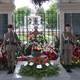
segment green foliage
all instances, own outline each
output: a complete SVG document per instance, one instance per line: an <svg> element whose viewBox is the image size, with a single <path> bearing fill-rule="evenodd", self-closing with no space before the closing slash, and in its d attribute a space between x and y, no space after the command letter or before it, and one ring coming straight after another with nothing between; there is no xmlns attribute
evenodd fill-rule
<svg viewBox="0 0 80 80"><path fill-rule="evenodd" d="M45 19L48 24L48 28L53 28L57 27L57 14L56 10L57 10L56 4L52 3L49 8L46 12L45 17Z"/></svg>
<svg viewBox="0 0 80 80"><path fill-rule="evenodd" d="M30 8L26 7L21 7L23 8L18 8L18 9L14 11L13 21L16 23L16 27L23 26L24 26L24 16L28 16L29 15L31 11Z"/></svg>
<svg viewBox="0 0 80 80"><path fill-rule="evenodd" d="M42 34L37 36L37 40L38 42L44 44L42 43L47 42L46 36L45 39L43 34Z"/></svg>
<svg viewBox="0 0 80 80"><path fill-rule="evenodd" d="M21 33L23 34L19 34L18 37L21 41L26 41L27 39L27 34Z"/></svg>
<svg viewBox="0 0 80 80"><path fill-rule="evenodd" d="M45 13L44 8L40 7L37 11L37 13L40 17L41 15L41 24L42 22L42 25L45 20Z"/></svg>
<svg viewBox="0 0 80 80"><path fill-rule="evenodd" d="M53 3L49 6L49 9L45 11L44 10L41 6L37 11L37 13L40 17L41 16L42 21L43 25L44 25L48 28L56 28L57 26L57 10L56 12L57 8L57 5Z"/></svg>
<svg viewBox="0 0 80 80"><path fill-rule="evenodd" d="M41 78L46 76L50 77L51 76L57 75L59 70L59 68L55 66L51 66L47 67L48 66L43 66L43 68L41 69L37 69L35 65L33 66L22 66L20 72L20 74L24 76L28 76L32 77Z"/></svg>
<svg viewBox="0 0 80 80"><path fill-rule="evenodd" d="M43 11L45 10L41 7L37 10L37 13L40 17L41 15L42 23L45 24L45 27L47 24L47 28L55 28L57 25L57 14L56 10L57 10L56 4L52 3L47 11ZM23 26L24 26L24 16L28 16L31 12L31 9L27 7L21 7L23 8L18 8L18 9L14 11L13 20L16 25L16 27Z"/></svg>

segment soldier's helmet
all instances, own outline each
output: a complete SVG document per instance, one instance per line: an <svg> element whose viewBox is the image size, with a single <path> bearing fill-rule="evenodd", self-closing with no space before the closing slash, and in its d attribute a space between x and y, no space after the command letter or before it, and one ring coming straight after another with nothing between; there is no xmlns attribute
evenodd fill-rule
<svg viewBox="0 0 80 80"><path fill-rule="evenodd" d="M14 25L10 24L9 23L8 28L12 28L13 30L13 26Z"/></svg>
<svg viewBox="0 0 80 80"><path fill-rule="evenodd" d="M70 27L70 24L65 24L65 27Z"/></svg>

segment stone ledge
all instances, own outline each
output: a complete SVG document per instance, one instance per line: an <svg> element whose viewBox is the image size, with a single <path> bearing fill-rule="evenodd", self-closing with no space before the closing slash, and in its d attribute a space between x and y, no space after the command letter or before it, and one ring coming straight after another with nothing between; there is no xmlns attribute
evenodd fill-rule
<svg viewBox="0 0 80 80"><path fill-rule="evenodd" d="M57 3L59 9L64 10L80 10L80 2L73 2L71 3L64 2L60 3Z"/></svg>
<svg viewBox="0 0 80 80"><path fill-rule="evenodd" d="M14 4L6 3L1 3L0 6L0 12L3 11L11 11L15 9L15 5Z"/></svg>

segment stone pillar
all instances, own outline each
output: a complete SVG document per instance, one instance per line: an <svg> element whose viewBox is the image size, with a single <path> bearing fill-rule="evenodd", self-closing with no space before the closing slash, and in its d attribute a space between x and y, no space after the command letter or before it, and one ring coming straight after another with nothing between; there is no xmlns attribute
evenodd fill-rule
<svg viewBox="0 0 80 80"><path fill-rule="evenodd" d="M12 19L12 12L8 12L8 24L13 24Z"/></svg>
<svg viewBox="0 0 80 80"><path fill-rule="evenodd" d="M62 11L60 11L59 16L60 20L59 18L60 31L60 55L62 52L62 37L61 39L62 34L64 31L64 12Z"/></svg>

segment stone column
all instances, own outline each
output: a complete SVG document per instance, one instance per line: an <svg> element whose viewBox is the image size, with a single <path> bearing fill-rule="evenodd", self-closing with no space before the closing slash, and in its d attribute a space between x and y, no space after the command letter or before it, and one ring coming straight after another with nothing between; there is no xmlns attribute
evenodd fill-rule
<svg viewBox="0 0 80 80"><path fill-rule="evenodd" d="M13 24L12 19L12 12L8 12L8 24Z"/></svg>
<svg viewBox="0 0 80 80"><path fill-rule="evenodd" d="M62 52L62 37L61 39L62 34L64 31L64 12L62 11L61 10L59 16L60 20L59 18L60 28L60 55Z"/></svg>

